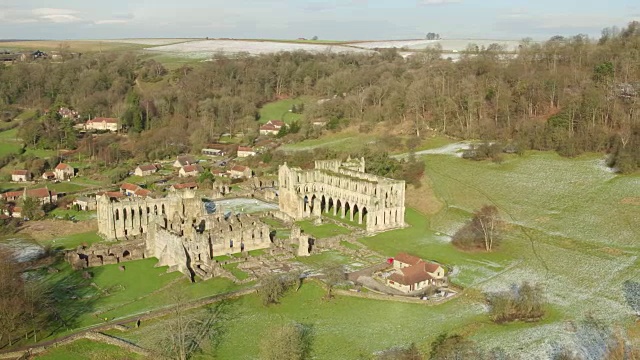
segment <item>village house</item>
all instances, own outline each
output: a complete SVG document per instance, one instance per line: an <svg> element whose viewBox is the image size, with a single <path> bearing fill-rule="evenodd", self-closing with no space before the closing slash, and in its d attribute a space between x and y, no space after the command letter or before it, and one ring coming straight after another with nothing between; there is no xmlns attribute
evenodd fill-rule
<svg viewBox="0 0 640 360"><path fill-rule="evenodd" d="M152 196L152 192L137 185L129 183L124 183L120 186L120 190L123 195L133 197L137 197L144 198Z"/></svg>
<svg viewBox="0 0 640 360"><path fill-rule="evenodd" d="M239 146L237 152L237 157L243 158L247 157L254 156L257 154L255 150L250 147Z"/></svg>
<svg viewBox="0 0 640 360"><path fill-rule="evenodd" d="M177 156L177 160L174 162L173 167L177 168L181 168L187 165L190 165L198 163L197 162L193 156L189 155L185 155L183 156Z"/></svg>
<svg viewBox="0 0 640 360"><path fill-rule="evenodd" d="M234 165L229 171L229 176L234 179L247 178L251 178L252 176L252 171L249 167L241 165Z"/></svg>
<svg viewBox="0 0 640 360"><path fill-rule="evenodd" d="M228 177L228 173L225 171L218 169L211 169L211 171L212 175L222 177Z"/></svg>
<svg viewBox="0 0 640 360"><path fill-rule="evenodd" d="M85 130L107 130L113 132L117 132L119 129L119 120L115 118L108 118L98 117L100 118L95 118L87 121L84 125Z"/></svg>
<svg viewBox="0 0 640 360"><path fill-rule="evenodd" d="M259 130L261 136L262 135L277 135L282 127L286 127L287 126L283 121L277 120L270 120L265 124L261 126Z"/></svg>
<svg viewBox="0 0 640 360"><path fill-rule="evenodd" d="M135 168L134 173L136 176L142 176L140 177L147 176L152 175L152 174L157 172L158 171L158 167L154 164L148 164L146 165L139 165L139 166Z"/></svg>
<svg viewBox="0 0 640 360"><path fill-rule="evenodd" d="M137 185L129 183L124 183L120 185L120 190L124 195L129 196L131 196L135 194L135 193L140 187Z"/></svg>
<svg viewBox="0 0 640 360"><path fill-rule="evenodd" d="M27 170L13 170L11 174L11 181L14 182L23 182L30 181L32 177L30 172Z"/></svg>
<svg viewBox="0 0 640 360"><path fill-rule="evenodd" d="M111 192L100 192L96 194L96 198L98 196L106 196L112 201L121 199L125 197L126 195L123 194L123 193L115 191Z"/></svg>
<svg viewBox="0 0 640 360"><path fill-rule="evenodd" d="M56 192L52 191L45 187L46 188L30 189L26 189L26 188L21 191L14 191L6 192L1 195L4 200L8 202L16 202L21 199L26 199L24 198L31 197L37 199L42 205L52 203L56 203L58 199L58 195Z"/></svg>
<svg viewBox="0 0 640 360"><path fill-rule="evenodd" d="M66 118L74 119L79 119L80 117L79 113L75 110L70 109L65 107L61 107L60 109L59 107L58 113L61 117Z"/></svg>
<svg viewBox="0 0 640 360"><path fill-rule="evenodd" d="M56 174L54 172L48 171L43 173L42 178L46 180L54 180L56 178Z"/></svg>
<svg viewBox="0 0 640 360"><path fill-rule="evenodd" d="M186 189L195 190L199 189L197 183L193 182L188 182L190 183L174 184L172 185L169 190L173 192Z"/></svg>
<svg viewBox="0 0 640 360"><path fill-rule="evenodd" d="M62 181L67 180L75 176L75 169L69 165L67 164L61 163L59 164L58 164L54 170L55 176L56 179Z"/></svg>
<svg viewBox="0 0 640 360"><path fill-rule="evenodd" d="M202 154L208 156L226 156L231 153L235 151L238 146L234 144L230 144L216 143L207 145L207 147L202 149Z"/></svg>
<svg viewBox="0 0 640 360"><path fill-rule="evenodd" d="M73 201L73 205L75 206L77 205L80 210L85 211L93 211L97 210L97 201L95 197L92 198L88 197L78 197Z"/></svg>
<svg viewBox="0 0 640 360"><path fill-rule="evenodd" d="M219 149L209 148L203 148L201 151L202 155L211 156L224 156L223 151Z"/></svg>
<svg viewBox="0 0 640 360"><path fill-rule="evenodd" d="M182 167L179 171L179 177L186 177L197 176L204 171L202 167L198 165L187 165Z"/></svg>
<svg viewBox="0 0 640 360"><path fill-rule="evenodd" d="M3 215L10 218L21 218L22 216L22 208L17 206L9 205L7 205L3 210Z"/></svg>
<svg viewBox="0 0 640 360"><path fill-rule="evenodd" d="M415 256L404 253L399 253L393 260L393 266L394 272L386 278L386 282L389 287L399 290L405 293L412 293L421 291L430 286L439 286L447 283L444 269L438 264L427 262Z"/></svg>

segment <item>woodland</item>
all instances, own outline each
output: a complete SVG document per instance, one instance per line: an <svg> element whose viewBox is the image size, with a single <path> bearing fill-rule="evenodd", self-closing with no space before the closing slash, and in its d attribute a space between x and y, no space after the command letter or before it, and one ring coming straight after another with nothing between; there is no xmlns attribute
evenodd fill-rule
<svg viewBox="0 0 640 360"><path fill-rule="evenodd" d="M581 35L566 37L557 36L541 43L524 39L516 56L497 45L481 48L470 45L457 63L443 58L437 49L421 51L404 60L395 49L380 50L377 55L285 53L261 56L215 57L210 61L182 66L171 70L143 54L107 52L56 61L41 60L0 67L0 109L5 115L23 109L39 109L39 113L22 123L19 133L29 147L51 149L79 149L81 153L108 164L123 158L155 159L188 151L198 151L205 144L217 141L222 133L242 133L250 139L256 139L260 106L277 99L305 97L331 100L306 105L299 133L290 135L294 141L318 136L319 130L310 125L313 120L325 120L329 131L355 126L364 134L382 126L393 132L401 128L405 135L420 138L433 131L458 139L482 140L514 145L523 149L554 150L564 156L576 156L584 152L610 153L609 165L624 173L636 172L640 166L640 23L634 22L622 29L604 29L600 40ZM61 106L74 108L85 117L118 117L128 137L106 137L101 141L73 136L73 124L51 112L39 118L46 111Z"/></svg>

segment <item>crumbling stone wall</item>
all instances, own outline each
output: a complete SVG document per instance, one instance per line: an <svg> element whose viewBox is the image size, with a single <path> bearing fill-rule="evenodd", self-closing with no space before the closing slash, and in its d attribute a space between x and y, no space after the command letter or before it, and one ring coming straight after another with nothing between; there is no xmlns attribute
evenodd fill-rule
<svg viewBox="0 0 640 360"><path fill-rule="evenodd" d="M120 263L133 260L145 259L146 256L145 245L144 241L138 240L124 242L95 244L86 248L81 246L74 250L66 251L65 256L66 260L71 264L73 268L78 269Z"/></svg>
<svg viewBox="0 0 640 360"><path fill-rule="evenodd" d="M370 232L387 230L404 226L405 200L405 182L364 173L365 163L364 159L357 160L349 159L345 162L335 160L315 161L315 169L307 170L288 167L286 163L279 168L279 202L280 210L297 220L312 217L317 217L323 214L330 214L344 218L348 216L351 221L356 221L360 224L366 223L366 229Z"/></svg>

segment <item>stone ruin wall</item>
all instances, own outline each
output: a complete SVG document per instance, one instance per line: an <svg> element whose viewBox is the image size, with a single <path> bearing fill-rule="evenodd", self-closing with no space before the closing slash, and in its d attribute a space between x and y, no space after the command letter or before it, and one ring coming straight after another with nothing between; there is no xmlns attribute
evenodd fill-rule
<svg viewBox="0 0 640 360"><path fill-rule="evenodd" d="M405 182L364 173L364 159L354 161L350 159L344 164L338 160L316 161L316 169L304 170L297 168L290 168L285 164L279 168L279 201L280 209L297 220L312 217L317 217L323 214L330 214L344 218L349 214L349 219L360 224L366 223L366 229L370 232L382 231L404 226L405 200Z"/></svg>
<svg viewBox="0 0 640 360"><path fill-rule="evenodd" d="M141 246L129 254L136 258L155 257L159 259L159 266L169 266L171 271L179 271L191 277L198 275L206 279L215 273L216 264L213 257L238 253L271 247L270 231L268 226L255 217L246 214L232 215L227 218L222 214L207 214L202 201L195 197L195 193L187 191L161 199L129 199L119 202L112 202L106 197L98 197L98 217L99 233L108 240L120 240L132 238L141 239ZM76 252L75 257L90 257L91 248ZM123 246L128 242L115 243L110 247ZM101 265L95 259L90 264ZM109 258L108 263L114 262Z"/></svg>
<svg viewBox="0 0 640 360"><path fill-rule="evenodd" d="M131 241L108 244L95 244L90 247L79 247L75 250L66 251L65 255L65 259L71 264L74 269L78 269L120 263L133 260L137 260L146 258L146 250L144 241Z"/></svg>

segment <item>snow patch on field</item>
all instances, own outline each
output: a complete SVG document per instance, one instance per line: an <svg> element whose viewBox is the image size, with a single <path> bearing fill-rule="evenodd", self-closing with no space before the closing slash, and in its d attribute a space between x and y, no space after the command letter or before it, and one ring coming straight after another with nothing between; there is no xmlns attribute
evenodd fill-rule
<svg viewBox="0 0 640 360"><path fill-rule="evenodd" d="M169 39L171 38L163 39L144 39L137 38L133 39L120 39L100 40L101 42L116 43L123 43L143 45L158 46L173 44L186 42L194 40L192 39Z"/></svg>
<svg viewBox="0 0 640 360"><path fill-rule="evenodd" d="M350 44L353 46L369 49L384 48L406 48L416 50L429 48L439 44L444 51L462 51L466 50L469 44L474 44L480 47L487 47L492 44L496 43L504 47L506 51L516 51L521 42L514 40L469 39L428 40L419 39L417 40L403 40L381 41L376 41L356 43Z"/></svg>
<svg viewBox="0 0 640 360"><path fill-rule="evenodd" d="M218 53L229 55L244 53L252 55L270 54L282 52L306 51L312 53L374 53L370 50L340 45L310 44L298 43L282 43L267 41L216 40L200 40L155 47L145 49L150 51L159 52L177 53L196 58L206 58Z"/></svg>
<svg viewBox="0 0 640 360"><path fill-rule="evenodd" d="M12 238L7 240L0 243L0 248L4 248L9 250L14 254L15 258L19 262L25 262L37 259L44 254L44 249L39 245L32 242L26 241L23 239L16 238Z"/></svg>

